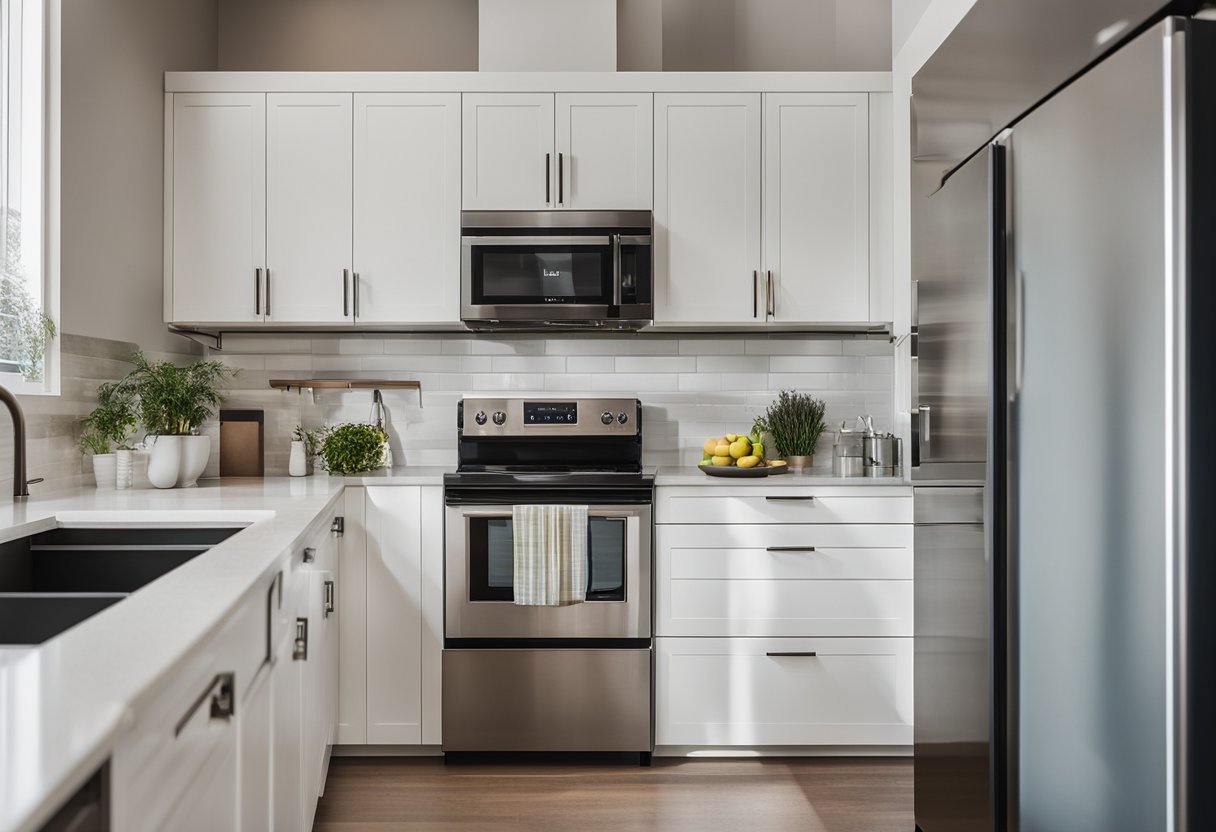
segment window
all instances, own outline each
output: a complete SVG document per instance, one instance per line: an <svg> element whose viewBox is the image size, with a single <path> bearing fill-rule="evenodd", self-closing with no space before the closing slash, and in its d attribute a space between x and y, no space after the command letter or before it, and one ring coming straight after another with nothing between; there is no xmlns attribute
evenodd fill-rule
<svg viewBox="0 0 1216 832"><path fill-rule="evenodd" d="M48 310L45 228L45 48L43 0L0 0L0 223L3 227L4 243L0 264L0 383L19 393L47 391L47 349L56 331Z"/></svg>

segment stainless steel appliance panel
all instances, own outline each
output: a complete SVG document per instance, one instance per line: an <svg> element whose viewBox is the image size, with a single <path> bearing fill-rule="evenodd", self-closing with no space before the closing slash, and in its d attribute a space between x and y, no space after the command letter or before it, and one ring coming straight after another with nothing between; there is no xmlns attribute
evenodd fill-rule
<svg viewBox="0 0 1216 832"><path fill-rule="evenodd" d="M1167 574L1172 550L1167 518L1173 486L1167 472L1170 403L1173 397L1168 308L1172 240L1166 240L1167 196L1174 186L1167 175L1170 75L1165 72L1168 33L1159 27L1142 35L1019 122L1012 137L1015 269L1020 323L1011 349L1018 357L1012 427L1016 449L1013 467L1019 632L1018 661L1019 828L1027 832L1098 832L1169 829L1170 635Z"/></svg>
<svg viewBox="0 0 1216 832"><path fill-rule="evenodd" d="M547 751L648 752L652 750L651 699L652 650L648 649L502 649L448 650L443 653L443 746L445 751Z"/></svg>
<svg viewBox="0 0 1216 832"><path fill-rule="evenodd" d="M985 481L991 350L991 334L989 290L993 261L992 149L986 149L951 178L940 192L915 202L913 210L913 252L918 271L914 274L917 330L916 399L913 410L913 438L912 477L917 480L963 479Z"/></svg>
<svg viewBox="0 0 1216 832"><path fill-rule="evenodd" d="M462 505L446 507L446 539L445 634L448 639L490 638L521 639L651 638L651 611L652 509L650 505L589 506L591 518L619 518L625 522L625 593L622 601L591 601L563 606L521 606L509 601L471 600L469 535L469 523L478 519L493 518L511 519L511 506Z"/></svg>
<svg viewBox="0 0 1216 832"><path fill-rule="evenodd" d="M990 786L990 689L993 683L990 664L991 578L985 531L985 489L976 487L918 487L914 489L914 583L916 591L914 619L915 803L916 824L924 832L972 832L990 828L992 809Z"/></svg>

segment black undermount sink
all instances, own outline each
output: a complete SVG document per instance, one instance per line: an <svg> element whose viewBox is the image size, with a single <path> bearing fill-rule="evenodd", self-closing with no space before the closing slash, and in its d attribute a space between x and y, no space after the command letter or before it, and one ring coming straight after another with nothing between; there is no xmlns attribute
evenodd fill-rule
<svg viewBox="0 0 1216 832"><path fill-rule="evenodd" d="M61 528L0 544L0 646L30 646L40 644L120 601L136 590L204 552L241 530L229 527L181 528Z"/></svg>

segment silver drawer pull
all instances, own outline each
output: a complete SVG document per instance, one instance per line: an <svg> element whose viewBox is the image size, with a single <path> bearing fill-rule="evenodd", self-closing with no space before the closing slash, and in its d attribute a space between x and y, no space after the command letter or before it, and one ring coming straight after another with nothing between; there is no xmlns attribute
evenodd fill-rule
<svg viewBox="0 0 1216 832"><path fill-rule="evenodd" d="M767 552L782 553L814 553L817 549L812 546L771 546L766 549Z"/></svg>
<svg viewBox="0 0 1216 832"><path fill-rule="evenodd" d="M306 661L308 657L308 619L301 617L296 619L296 632L293 644L293 648L292 657L293 661Z"/></svg>
<svg viewBox="0 0 1216 832"><path fill-rule="evenodd" d="M303 562L307 564L314 563L316 558L316 549L311 547L307 547L303 549Z"/></svg>
<svg viewBox="0 0 1216 832"><path fill-rule="evenodd" d="M218 673L205 690L192 704L175 726L174 737L179 736L199 708L210 698L210 719L215 720L229 721L235 712L234 672Z"/></svg>
<svg viewBox="0 0 1216 832"><path fill-rule="evenodd" d="M765 499L770 502L810 502L816 499L812 496L766 496Z"/></svg>
<svg viewBox="0 0 1216 832"><path fill-rule="evenodd" d="M766 657L816 657L817 653L814 651L808 651L804 652L766 652Z"/></svg>
<svg viewBox="0 0 1216 832"><path fill-rule="evenodd" d="M335 611L335 581L329 580L324 582L324 612L323 617L328 618L330 614Z"/></svg>

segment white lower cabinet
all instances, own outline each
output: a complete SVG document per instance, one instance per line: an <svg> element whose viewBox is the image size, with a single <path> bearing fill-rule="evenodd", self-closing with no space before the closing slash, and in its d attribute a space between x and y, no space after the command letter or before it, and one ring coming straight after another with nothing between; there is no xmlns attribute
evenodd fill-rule
<svg viewBox="0 0 1216 832"><path fill-rule="evenodd" d="M443 506L441 486L374 486L346 489L345 525L340 568L341 602L338 613L341 619L338 743L346 745L432 746L440 744L440 685L443 621Z"/></svg>
<svg viewBox="0 0 1216 832"><path fill-rule="evenodd" d="M272 718L272 669L268 664L259 671L241 704L240 718L240 760L239 765L241 830L270 829L272 820Z"/></svg>
<svg viewBox="0 0 1216 832"><path fill-rule="evenodd" d="M657 745L697 746L896 745L912 743L912 639L836 638L661 638L657 640Z"/></svg>

